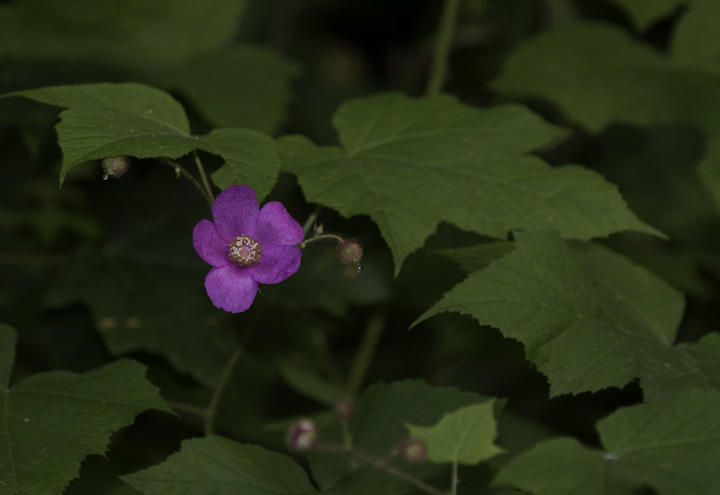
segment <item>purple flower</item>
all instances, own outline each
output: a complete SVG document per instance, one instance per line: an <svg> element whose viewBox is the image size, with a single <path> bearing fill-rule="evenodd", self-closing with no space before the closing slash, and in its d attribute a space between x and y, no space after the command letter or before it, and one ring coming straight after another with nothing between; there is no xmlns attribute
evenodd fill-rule
<svg viewBox="0 0 720 495"><path fill-rule="evenodd" d="M232 313L243 312L251 306L258 289L258 283L271 284L283 281L299 269L301 258L301 249L296 245L303 240L304 234L302 227L290 216L284 206L278 202L268 202L260 211L254 190L247 185L229 187L219 194L212 206L213 223L208 220L201 220L193 229L193 244L196 251L203 260L213 266L205 279L205 287L210 298L215 306Z"/></svg>

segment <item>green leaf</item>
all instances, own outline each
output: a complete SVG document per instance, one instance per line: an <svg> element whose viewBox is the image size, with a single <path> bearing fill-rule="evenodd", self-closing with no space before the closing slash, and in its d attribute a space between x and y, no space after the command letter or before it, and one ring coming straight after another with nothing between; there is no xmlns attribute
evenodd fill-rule
<svg viewBox="0 0 720 495"><path fill-rule="evenodd" d="M95 159L121 155L128 155L140 158L162 157L177 158L193 150L198 145L189 135L189 125L182 106L163 91L137 83L113 84L104 83L53 87L13 92L4 96L22 96L39 102L69 108L60 113L61 122L56 126L59 144L63 152L63 163L60 174L61 186L68 171L76 165Z"/></svg>
<svg viewBox="0 0 720 495"><path fill-rule="evenodd" d="M720 41L716 35L718 26L715 21L720 15L720 3L711 1L694 1L692 5L682 17L676 28L672 46L672 57L675 64L685 69L695 69L720 74L720 69L717 64L720 60Z"/></svg>
<svg viewBox="0 0 720 495"><path fill-rule="evenodd" d="M200 138L197 144L199 148L220 156L225 160L225 164L213 173L211 177L216 186L223 190L231 185L251 184L254 188L259 201L265 198L277 181L280 164L275 141L267 135L255 131L243 129L216 129L207 135Z"/></svg>
<svg viewBox="0 0 720 495"><path fill-rule="evenodd" d="M638 42L618 29L607 25L586 23L571 24L543 34L524 45L509 58L501 75L493 82L493 86L501 91L513 94L544 97L556 103L571 119L597 133L614 122L626 122L638 125L656 125L666 123L680 123L698 126L706 132L708 140L707 149L698 169L701 179L714 197L716 204L720 204L720 69L720 44L717 40L714 20L720 13L718 2L696 2L680 20L672 46L673 60L664 57L649 46Z"/></svg>
<svg viewBox="0 0 720 495"><path fill-rule="evenodd" d="M472 274L446 294L443 299L418 319L414 325L431 316L448 311L471 315L480 323L496 327L506 336L524 343L527 357L549 378L552 395L592 391L611 386L623 386L640 375L648 393L656 386L646 371L654 366L663 366L671 360L673 366L683 366L683 359L671 348L683 312L684 302L681 294L642 268L606 249L591 244L579 244L571 248L554 234L540 233L518 233L516 250L491 264L487 269Z"/></svg>
<svg viewBox="0 0 720 495"><path fill-rule="evenodd" d="M158 260L140 261L116 254L103 255L95 251L83 249L76 252L67 264L60 271L47 296L47 305L64 306L74 302L83 302L89 307L92 317L109 352L116 356L139 350L162 355L179 371L190 374L207 387L214 388L222 372L224 364L237 346L237 338L229 327L225 314L219 314L209 300L203 286L206 269L183 266L173 262L162 264Z"/></svg>
<svg viewBox="0 0 720 495"><path fill-rule="evenodd" d="M427 427L407 425L412 438L424 441L427 447L427 459L432 462L443 463L475 464L488 459L503 451L494 444L497 433L497 426L494 415L494 399L483 403L464 407L454 412L446 414L436 425Z"/></svg>
<svg viewBox="0 0 720 495"><path fill-rule="evenodd" d="M535 495L611 495L605 490L602 452L585 447L573 438L563 438L544 442L510 462L508 466L501 470L494 481L495 485L510 485L515 486ZM616 495L620 495L625 492L612 492Z"/></svg>
<svg viewBox="0 0 720 495"><path fill-rule="evenodd" d="M297 66L269 48L251 45L235 45L223 50L202 53L185 63L173 65L156 64L147 68L151 79L164 87L179 91L193 103L199 113L214 126L247 128L268 133L274 132L282 122L291 96L290 81L298 72Z"/></svg>
<svg viewBox="0 0 720 495"><path fill-rule="evenodd" d="M498 241L474 246L469 246L457 248L448 248L435 250L431 253L446 257L459 264L464 271L471 272L477 271L486 267L493 261L511 252L514 248L514 243L507 241Z"/></svg>
<svg viewBox="0 0 720 495"><path fill-rule="evenodd" d="M644 31L648 29L654 23L670 15L681 6L690 0L613 0L613 2L623 7L630 15L637 27Z"/></svg>
<svg viewBox="0 0 720 495"><path fill-rule="evenodd" d="M132 360L120 360L81 375L67 372L56 371L34 375L9 388L6 381L0 384L0 486L2 493L10 495L44 495L61 494L69 481L78 475L81 462L87 455L104 455L112 433L130 424L139 413L147 409L155 409L170 412L157 390L145 377L145 367ZM12 366L15 332L7 326L0 326L0 342L10 345L0 353L0 369L6 371Z"/></svg>
<svg viewBox="0 0 720 495"><path fill-rule="evenodd" d="M661 495L711 495L720 485L720 472L717 468L717 461L720 457L720 393L694 390L667 400L620 409L597 424L604 451L585 447L573 439L559 439L545 442L512 460L497 476L495 483L512 485L539 495L629 494L647 483Z"/></svg>
<svg viewBox="0 0 720 495"><path fill-rule="evenodd" d="M673 109L668 106L668 99L678 95L670 95L673 69L661 55L648 46L636 42L620 29L607 25L584 22L569 24L544 33L522 46L508 58L502 73L491 85L499 91L519 95L540 95L556 103L571 118L596 133L614 121L643 125L673 121Z"/></svg>
<svg viewBox="0 0 720 495"><path fill-rule="evenodd" d="M43 59L68 57L93 59L111 63L124 62L129 65L185 60L194 54L216 49L229 41L234 35L246 2L242 0L178 0L171 3L160 0L109 0L101 3L93 0L69 0L59 3L36 0L24 0L3 6L0 18L0 54L20 58Z"/></svg>
<svg viewBox="0 0 720 495"><path fill-rule="evenodd" d="M217 436L187 440L183 442L180 452L171 456L163 463L145 470L121 477L129 485L147 495L229 495L233 494L248 495L299 495L316 493L304 470L290 457L278 454L257 446L245 445Z"/></svg>
<svg viewBox="0 0 720 495"><path fill-rule="evenodd" d="M368 388L356 402L356 412L349 425L354 447L369 454L381 457L390 453L399 441L407 437L406 424L429 426L435 424L449 411L488 401L482 396L450 388L432 387L419 380L413 380L388 384L376 384ZM313 477L324 494L360 495L374 492L383 493L423 493L418 491L410 491L412 487L405 482L364 464L358 464L339 454L314 453L309 456ZM413 466L400 461L395 461L396 466L430 482L438 480L444 484L450 474L446 466ZM339 428L334 423L331 429L319 432L323 441L340 443L342 439Z"/></svg>
<svg viewBox="0 0 720 495"><path fill-rule="evenodd" d="M421 246L442 220L447 221L461 228L502 239L513 229L557 229L567 238L587 239L623 230L658 233L641 222L628 210L617 190L594 172L574 166L555 168L528 154L562 133L524 108L510 105L482 111L465 105L446 95L415 100L398 94L385 94L345 103L335 115L334 123L339 132L342 147L317 147L304 137L287 137L279 141L284 170L295 173L308 201L321 203L336 209L345 217L366 213L375 221L393 253L397 275L406 256Z"/></svg>
<svg viewBox="0 0 720 495"><path fill-rule="evenodd" d="M713 333L704 337L696 343L685 343L678 345L675 349L678 358L662 363L655 363L653 367L648 366L647 374L652 377L645 382L652 382L654 393L650 397L659 394L666 396L684 392L693 388L712 390L720 389L720 335Z"/></svg>

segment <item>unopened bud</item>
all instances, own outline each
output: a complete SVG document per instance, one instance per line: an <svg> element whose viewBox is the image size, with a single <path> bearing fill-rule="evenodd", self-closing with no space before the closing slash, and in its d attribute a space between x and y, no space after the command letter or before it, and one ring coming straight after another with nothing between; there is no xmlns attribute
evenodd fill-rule
<svg viewBox="0 0 720 495"><path fill-rule="evenodd" d="M338 400L333 406L333 410L337 418L342 421L346 421L351 419L354 415L355 411L355 405L353 400L349 397Z"/></svg>
<svg viewBox="0 0 720 495"><path fill-rule="evenodd" d="M303 419L293 424L289 429L287 435L287 442L290 449L296 452L306 452L314 448L318 439L318 434L316 426L314 422L308 419Z"/></svg>
<svg viewBox="0 0 720 495"><path fill-rule="evenodd" d="M398 443L397 448L398 452L407 462L417 464L425 462L427 455L427 447L424 441L417 439L409 438L405 438Z"/></svg>
<svg viewBox="0 0 720 495"><path fill-rule="evenodd" d="M323 224L315 224L314 229L314 235L320 235L324 234L324 228Z"/></svg>
<svg viewBox="0 0 720 495"><path fill-rule="evenodd" d="M362 246L356 239L345 239L337 244L336 252L339 260L342 264L358 264L362 258L363 252Z"/></svg>
<svg viewBox="0 0 720 495"><path fill-rule="evenodd" d="M110 157L102 160L101 164L104 172L103 177L106 181L108 177L118 178L125 174L129 168L130 162L129 157L122 155L120 156Z"/></svg>

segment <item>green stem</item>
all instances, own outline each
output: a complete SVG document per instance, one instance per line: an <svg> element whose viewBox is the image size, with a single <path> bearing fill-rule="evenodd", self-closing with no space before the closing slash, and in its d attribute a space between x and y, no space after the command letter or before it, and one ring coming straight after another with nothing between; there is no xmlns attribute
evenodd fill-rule
<svg viewBox="0 0 720 495"><path fill-rule="evenodd" d="M204 170L204 168L197 152L197 150L193 150L193 156L200 176L207 195L210 199L211 205L214 200L214 196L210 185Z"/></svg>
<svg viewBox="0 0 720 495"><path fill-rule="evenodd" d="M169 167L173 168L178 176L182 176L186 178L193 186L197 188L200 193L206 200L210 206L212 206L214 199L211 192L209 193L203 187L192 175L179 164L173 160L165 158L157 159L158 162Z"/></svg>
<svg viewBox="0 0 720 495"><path fill-rule="evenodd" d="M255 332L257 325L256 323L259 318L262 311L258 311L255 317L255 321L250 324L250 328L246 331L237 347L227 362L212 396L210 401L205 409L205 414L204 431L206 436L214 434L214 420L220 400L234 368Z"/></svg>
<svg viewBox="0 0 720 495"><path fill-rule="evenodd" d="M234 367L244 351L244 346L238 346L226 364L219 381L215 389L208 405L205 409L204 420L204 431L206 436L212 435L214 432L214 421L220 399L230 377Z"/></svg>
<svg viewBox="0 0 720 495"><path fill-rule="evenodd" d="M307 245L314 242L324 240L329 240L329 239L337 241L338 243L344 240L341 236L334 234L320 234L307 239L299 243L297 247L303 248Z"/></svg>
<svg viewBox="0 0 720 495"><path fill-rule="evenodd" d="M430 76L426 90L426 95L431 96L439 93L447 78L449 56L455 22L459 8L460 0L445 0L442 14L432 63Z"/></svg>
<svg viewBox="0 0 720 495"><path fill-rule="evenodd" d="M366 373L375 354L379 340L385 325L385 319L382 315L375 313L369 320L366 326L362 340L355 356L353 364L348 378L347 389L350 396L355 397L359 391L365 379Z"/></svg>
<svg viewBox="0 0 720 495"><path fill-rule="evenodd" d="M303 230L306 235L310 229L313 225L318 215L322 208L322 206L321 205L317 205L311 214L306 221L303 226Z"/></svg>
<svg viewBox="0 0 720 495"><path fill-rule="evenodd" d="M379 459L354 449L338 445L318 444L315 448L315 450L333 453L344 453L354 458L390 475L405 481L422 490L432 495L447 495L446 493L433 486L426 483L420 479L387 463L386 459Z"/></svg>
<svg viewBox="0 0 720 495"><path fill-rule="evenodd" d="M190 413L195 414L202 417L206 417L206 409L202 407L197 406L176 401L167 401L168 406L176 410Z"/></svg>

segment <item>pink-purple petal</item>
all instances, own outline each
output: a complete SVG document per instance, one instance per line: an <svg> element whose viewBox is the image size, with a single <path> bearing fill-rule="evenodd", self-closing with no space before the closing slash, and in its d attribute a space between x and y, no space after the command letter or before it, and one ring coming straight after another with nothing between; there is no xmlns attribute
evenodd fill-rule
<svg viewBox="0 0 720 495"><path fill-rule="evenodd" d="M255 237L263 248L280 245L295 245L299 243L303 240L304 234L303 230L299 223L294 219L290 215L282 204L278 202L269 202L260 210Z"/></svg>
<svg viewBox="0 0 720 495"><path fill-rule="evenodd" d="M200 257L206 262L216 267L228 266L231 262L228 258L228 248L227 243L222 240L218 234L213 223L208 220L202 220L193 228L193 246Z"/></svg>
<svg viewBox="0 0 720 495"><path fill-rule="evenodd" d="M234 185L227 188L218 195L212 206L212 213L216 229L221 238L227 243L241 235L255 236L259 211L256 196L254 190L248 186L242 185Z"/></svg>
<svg viewBox="0 0 720 495"><path fill-rule="evenodd" d="M230 265L225 267L211 269L206 278L205 285L208 295L215 306L226 311L233 313L245 312L252 304L258 289L258 285L256 281L252 279L248 269L234 265Z"/></svg>
<svg viewBox="0 0 720 495"><path fill-rule="evenodd" d="M264 248L260 263L250 267L250 276L256 281L263 284L274 284L283 281L298 270L301 260L301 249L293 245L291 246L275 246Z"/></svg>

